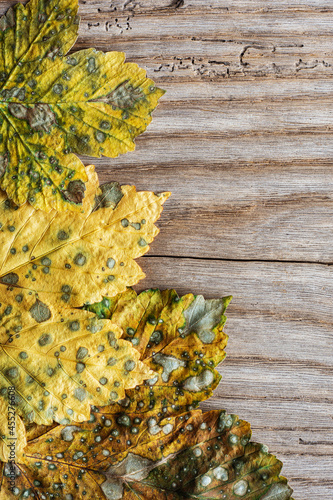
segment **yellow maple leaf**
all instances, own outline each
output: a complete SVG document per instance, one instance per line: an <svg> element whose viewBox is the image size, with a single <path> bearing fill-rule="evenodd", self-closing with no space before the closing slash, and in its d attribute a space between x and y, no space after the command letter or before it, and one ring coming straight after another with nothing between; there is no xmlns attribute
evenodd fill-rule
<svg viewBox="0 0 333 500"><path fill-rule="evenodd" d="M34 209L29 203L17 208L9 199L4 192L0 192L0 302L8 287L17 287L37 292L41 301L59 301L65 307L73 306L77 307L100 300L105 295L114 295L137 283L145 275L134 259L148 252L150 243L159 231L154 223L161 213L162 205L170 193L155 194L151 192L137 192L133 186L120 186L115 182L100 187L93 166L88 166L87 170L89 177L86 196L83 204L84 212L74 215L70 212L60 213L54 210L48 213Z"/></svg>
<svg viewBox="0 0 333 500"><path fill-rule="evenodd" d="M133 63L124 63L124 53L111 52L103 53L90 48L64 56L76 40L79 21L77 14L78 0L31 0L25 6L17 3L0 20L0 186L17 205L21 205L28 199L33 206L48 211L53 208L60 210L80 210L86 179L84 166L74 153L89 155L97 157L104 156L114 157L134 149L134 138L145 130L151 119L151 114L164 92L154 86L154 82L146 77L145 71Z"/></svg>
<svg viewBox="0 0 333 500"><path fill-rule="evenodd" d="M13 288L1 296L0 316L0 408L4 410L8 405L8 411L2 411L0 417L0 459L6 459L11 447L6 446L14 441L8 426L9 408L12 407L14 416L21 415L26 423L36 422L40 424L49 425L54 421L64 424L83 421L89 418L91 404L105 405L125 397L125 390L134 386L154 376L154 372L141 362L139 352L127 341L120 338L122 334L121 328L109 320L99 319L91 312L68 308L62 308L60 304L45 303L40 300L37 293ZM16 452L18 456L25 444L25 433L21 423L16 417Z"/></svg>

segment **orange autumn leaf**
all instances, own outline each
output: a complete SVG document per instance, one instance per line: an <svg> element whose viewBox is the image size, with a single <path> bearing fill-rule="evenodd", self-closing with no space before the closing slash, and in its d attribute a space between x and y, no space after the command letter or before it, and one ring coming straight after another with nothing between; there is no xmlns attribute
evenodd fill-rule
<svg viewBox="0 0 333 500"><path fill-rule="evenodd" d="M65 500L84 498L88 500L180 500L184 499L231 500L291 500L292 490L280 474L282 463L268 452L267 447L250 441L251 433L249 424L235 416L217 410L204 413L197 410L166 418L161 417L157 424L151 425L151 420L143 414L122 414L114 415L95 410L91 415L90 421L78 426L57 427L28 442L25 455L14 468L14 490L10 490L9 465L3 465L2 487L0 499L12 500L33 494L36 498L47 499L51 496Z"/></svg>

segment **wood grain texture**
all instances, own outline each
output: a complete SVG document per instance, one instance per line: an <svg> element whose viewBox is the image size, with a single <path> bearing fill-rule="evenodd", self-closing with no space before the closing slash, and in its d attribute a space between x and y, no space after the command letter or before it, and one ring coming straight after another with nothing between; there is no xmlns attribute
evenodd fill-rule
<svg viewBox="0 0 333 500"><path fill-rule="evenodd" d="M230 335L226 361L219 367L224 379L213 397L203 405L203 409L224 408L252 422L254 439L263 442L284 461L284 475L290 478L295 500L329 500L333 498L333 266L332 196L333 58L332 52L333 0L80 0L81 28L76 49L93 46L101 50L125 51L128 58L146 68L150 77L167 90L147 132L137 140L136 151L113 160L102 158L94 160L101 180L135 184L139 189L170 190L174 193L167 203L159 224L162 232L152 245L149 255L140 261L148 277L138 285L138 291L150 287L175 288L181 295L190 291L212 297L233 294L226 331ZM1 13L14 4L15 0L1 0Z"/></svg>

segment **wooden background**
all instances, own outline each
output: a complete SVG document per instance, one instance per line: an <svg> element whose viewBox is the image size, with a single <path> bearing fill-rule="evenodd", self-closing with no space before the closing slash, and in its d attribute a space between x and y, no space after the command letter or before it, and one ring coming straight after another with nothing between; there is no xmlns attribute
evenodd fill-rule
<svg viewBox="0 0 333 500"><path fill-rule="evenodd" d="M157 83L167 91L147 132L137 140L137 150L115 160L103 158L96 161L101 181L112 180L135 184L140 190L172 190L173 196L167 203L159 224L161 233L152 246L149 255L140 262L148 276L137 289L174 287L181 295L191 291L209 298L233 294L226 330L230 337L226 361L219 367L224 378L212 399L203 405L203 409L224 408L252 422L254 439L264 443L284 461L284 475L290 478L295 500L333 500L333 273L332 172L333 150L333 56L333 0L120 0L80 0L82 21L77 48L95 47L102 50L126 51L129 60L139 63ZM0 1L1 13L15 1Z"/></svg>
<svg viewBox="0 0 333 500"><path fill-rule="evenodd" d="M78 47L125 51L129 59L147 69L148 75L167 91L147 132L137 140L136 151L114 160L102 158L96 162L101 181L115 179L123 183L133 183L140 189L171 190L173 195L167 203L159 225L161 232L147 257L140 259L147 276L137 289L174 287L181 295L191 291L209 298L233 294L226 330L230 337L226 361L219 367L224 378L214 397L203 405L205 409L224 408L252 422L254 439L267 444L284 462L284 475L290 478L295 500L333 500L333 227L333 136L333 0L120 0L80 1L82 22Z"/></svg>

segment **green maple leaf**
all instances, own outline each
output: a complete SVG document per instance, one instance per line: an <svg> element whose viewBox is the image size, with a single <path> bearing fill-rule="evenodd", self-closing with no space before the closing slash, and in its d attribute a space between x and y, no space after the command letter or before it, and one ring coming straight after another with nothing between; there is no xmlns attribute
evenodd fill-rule
<svg viewBox="0 0 333 500"><path fill-rule="evenodd" d="M0 19L0 136L0 186L18 206L28 200L34 207L48 211L52 208L59 210L80 210L87 179L84 166L74 153L78 153L98 157L103 155L113 157L134 149L134 138L145 130L151 119L151 113L156 106L163 91L156 88L151 80L146 78L145 71L132 63L124 63L125 54L115 52L101 53L92 48L65 55L76 40L79 21L77 16L78 0L31 0L24 6L18 3Z"/></svg>

